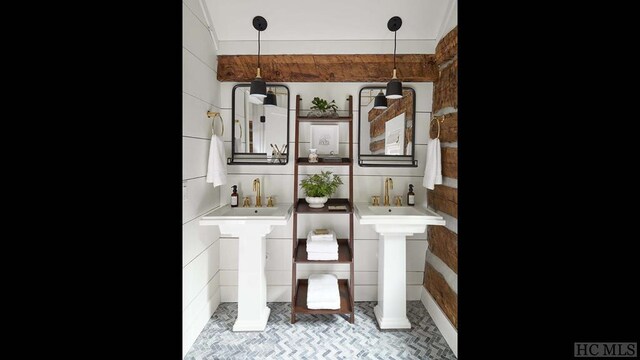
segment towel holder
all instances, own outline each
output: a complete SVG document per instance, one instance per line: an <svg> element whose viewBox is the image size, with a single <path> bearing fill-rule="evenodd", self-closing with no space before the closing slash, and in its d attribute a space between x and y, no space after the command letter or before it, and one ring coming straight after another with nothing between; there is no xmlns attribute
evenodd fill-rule
<svg viewBox="0 0 640 360"><path fill-rule="evenodd" d="M444 122L445 116L446 115L441 115L441 119L439 120L436 118L439 116L433 116L430 122L430 128L432 125L432 123L435 119L438 127L438 130L437 134L436 139L439 138L440 132L440 123Z"/></svg>
<svg viewBox="0 0 640 360"><path fill-rule="evenodd" d="M221 126L221 131L219 136L222 137L224 133L224 122L219 112L207 111L207 116L208 118L212 118L211 127L212 135L214 135L215 134L214 129L214 122L216 117L218 117L220 118Z"/></svg>

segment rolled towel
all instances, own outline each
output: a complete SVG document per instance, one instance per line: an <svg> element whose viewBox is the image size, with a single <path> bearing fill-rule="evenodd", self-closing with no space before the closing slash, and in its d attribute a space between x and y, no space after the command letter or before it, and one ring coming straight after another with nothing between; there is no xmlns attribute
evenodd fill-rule
<svg viewBox="0 0 640 360"><path fill-rule="evenodd" d="M340 298L337 277L333 274L311 274L308 280L307 303L307 308L312 309L340 309Z"/></svg>
<svg viewBox="0 0 640 360"><path fill-rule="evenodd" d="M327 253L319 252L308 252L307 255L307 259L310 260L338 260L338 252Z"/></svg>

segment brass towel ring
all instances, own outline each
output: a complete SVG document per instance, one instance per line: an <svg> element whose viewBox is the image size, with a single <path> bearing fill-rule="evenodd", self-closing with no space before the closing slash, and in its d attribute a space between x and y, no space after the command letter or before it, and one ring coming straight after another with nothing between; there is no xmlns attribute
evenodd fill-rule
<svg viewBox="0 0 640 360"><path fill-rule="evenodd" d="M207 117L212 118L213 118L211 124L211 131L213 136L215 134L214 129L214 122L216 117L218 117L220 118L221 126L221 131L219 136L222 137L224 133L224 122L219 112L215 112L209 111L207 113Z"/></svg>
<svg viewBox="0 0 640 360"><path fill-rule="evenodd" d="M444 121L445 115L441 115L442 118L439 121L436 116L433 116L430 123L430 127L431 127L434 120L436 120L437 126L438 126L438 130L437 135L435 139L438 139L440 135L440 123Z"/></svg>

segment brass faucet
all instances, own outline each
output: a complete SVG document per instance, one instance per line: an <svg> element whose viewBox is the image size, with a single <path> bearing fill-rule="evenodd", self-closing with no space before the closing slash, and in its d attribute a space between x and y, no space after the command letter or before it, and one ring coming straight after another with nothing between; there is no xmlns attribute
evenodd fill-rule
<svg viewBox="0 0 640 360"><path fill-rule="evenodd" d="M259 178L257 178L253 180L253 191L256 191L256 198L255 207L262 207L261 201L260 182Z"/></svg>
<svg viewBox="0 0 640 360"><path fill-rule="evenodd" d="M268 204L267 202L267 207L272 207L274 206L273 201L273 196L268 196L267 198Z"/></svg>
<svg viewBox="0 0 640 360"><path fill-rule="evenodd" d="M391 178L386 178L385 181L384 202L383 206L390 206L389 195L389 185L392 190L393 188L393 182Z"/></svg>
<svg viewBox="0 0 640 360"><path fill-rule="evenodd" d="M250 200L249 196L245 196L243 200L243 207L250 207Z"/></svg>

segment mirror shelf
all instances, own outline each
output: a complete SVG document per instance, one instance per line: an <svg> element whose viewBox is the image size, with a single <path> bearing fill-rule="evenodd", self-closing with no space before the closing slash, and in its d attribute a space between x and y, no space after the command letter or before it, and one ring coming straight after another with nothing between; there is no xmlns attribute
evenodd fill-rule
<svg viewBox="0 0 640 360"><path fill-rule="evenodd" d="M267 93L272 93L276 104L270 106L263 103L249 94L251 84L238 84L233 87L232 96L231 157L227 158L227 164L232 165L287 165L289 158L289 123L290 95L289 88L285 85L267 84Z"/></svg>
<svg viewBox="0 0 640 360"><path fill-rule="evenodd" d="M383 86L365 86L359 91L358 116L358 165L362 167L417 167L418 163L415 154L415 132L416 104L415 89L408 87L403 87L403 97L399 99L387 99L387 107L383 109L374 109L375 96L387 89Z"/></svg>

